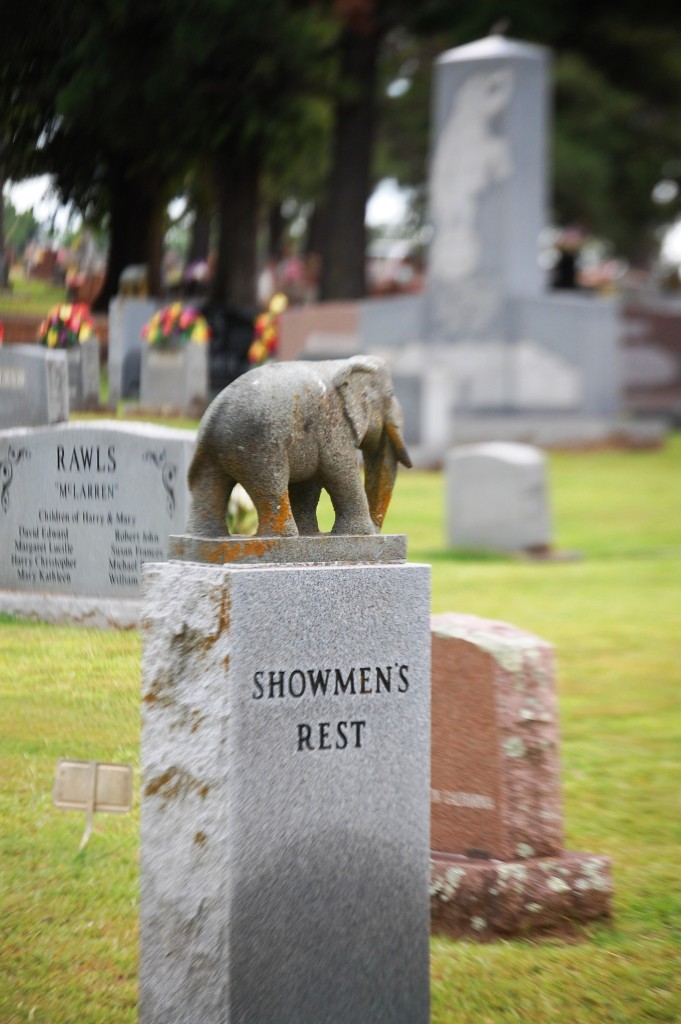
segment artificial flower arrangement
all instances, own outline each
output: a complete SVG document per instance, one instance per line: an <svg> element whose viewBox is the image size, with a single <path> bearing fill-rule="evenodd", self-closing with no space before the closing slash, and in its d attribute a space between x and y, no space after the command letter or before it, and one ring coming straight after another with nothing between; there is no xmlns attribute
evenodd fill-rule
<svg viewBox="0 0 681 1024"><path fill-rule="evenodd" d="M84 303L65 303L54 306L39 326L37 334L37 340L39 344L52 348L69 349L88 340L94 336L94 325L89 306Z"/></svg>
<svg viewBox="0 0 681 1024"><path fill-rule="evenodd" d="M179 301L157 311L142 329L142 335L150 345L159 348L168 348L180 346L190 342L197 344L204 344L209 341L211 334L206 318L193 306L184 306Z"/></svg>
<svg viewBox="0 0 681 1024"><path fill-rule="evenodd" d="M279 317L287 307L288 301L285 295L277 292L271 299L266 310L256 318L254 326L254 339L248 351L248 361L254 365L260 365L273 355L277 348L279 337Z"/></svg>

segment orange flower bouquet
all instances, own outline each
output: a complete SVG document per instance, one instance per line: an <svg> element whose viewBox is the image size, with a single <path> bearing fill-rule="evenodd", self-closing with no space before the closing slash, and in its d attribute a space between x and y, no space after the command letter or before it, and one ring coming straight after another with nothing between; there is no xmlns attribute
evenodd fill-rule
<svg viewBox="0 0 681 1024"><path fill-rule="evenodd" d="M267 310L256 318L254 326L254 339L248 351L248 360L255 366L260 365L268 360L276 351L279 339L280 326L279 322L281 313L287 308L288 301L285 295L277 292L270 301Z"/></svg>

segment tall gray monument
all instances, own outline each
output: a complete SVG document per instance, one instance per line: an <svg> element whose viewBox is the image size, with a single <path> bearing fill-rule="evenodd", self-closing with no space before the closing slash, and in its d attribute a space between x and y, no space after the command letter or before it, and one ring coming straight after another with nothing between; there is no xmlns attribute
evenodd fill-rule
<svg viewBox="0 0 681 1024"><path fill-rule="evenodd" d="M550 53L544 48L496 35L443 53L435 64L430 189L430 215L433 232L423 307L423 333L410 344L395 343L389 354L397 392L406 409L406 438L441 450L453 441L521 438L533 435L546 422L558 423L557 434L563 440L578 440L584 415L599 418L595 430L607 436L614 426L607 418L618 411L620 388L616 302L575 291L549 292L541 257L541 235L548 225ZM368 343L378 348L385 341L375 333Z"/></svg>
<svg viewBox="0 0 681 1024"><path fill-rule="evenodd" d="M431 212L434 234L429 254L430 333L439 340L501 337L504 333L505 303L511 296L541 295L545 277L539 266L539 236L546 223L547 110L548 106L548 50L494 35L447 52L436 61L433 121L433 148L431 170Z"/></svg>
<svg viewBox="0 0 681 1024"><path fill-rule="evenodd" d="M435 62L430 185L431 240L426 286L421 294L366 299L353 309L357 351L378 354L389 361L397 396L405 412L405 438L419 449L413 454L425 465L440 461L450 444L468 441L534 439L535 443L576 443L583 440L636 435L636 428L612 419L620 407L618 302L574 290L549 291L541 236L549 226L550 50L494 34L445 53ZM315 332L333 332L332 312L322 303L296 327L313 348ZM284 335L293 325L285 314Z"/></svg>
<svg viewBox="0 0 681 1024"><path fill-rule="evenodd" d="M171 539L171 562L145 567L142 765L143 769L140 1024L427 1024L429 1017L429 797L430 705L429 568L404 562L405 538L377 534L392 488L389 473L398 451L405 457L389 376L377 360L282 365L269 373L253 371L225 389L204 416L189 477L192 499L188 534ZM250 489L261 519L256 537L229 537L224 524L225 505L236 477ZM333 536L318 533L315 512L321 486L330 491L337 513ZM374 466L362 493L357 470L357 447Z"/></svg>

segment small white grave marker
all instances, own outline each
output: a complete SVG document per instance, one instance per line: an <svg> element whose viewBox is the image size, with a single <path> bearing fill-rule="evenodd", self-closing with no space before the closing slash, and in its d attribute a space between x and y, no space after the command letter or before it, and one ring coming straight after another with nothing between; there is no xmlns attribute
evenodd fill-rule
<svg viewBox="0 0 681 1024"><path fill-rule="evenodd" d="M57 765L53 795L53 804L62 809L83 811L87 813L86 827L78 850L84 849L92 831L94 812L123 813L128 812L132 805L132 766L128 765L111 764L94 761L78 761L61 759Z"/></svg>

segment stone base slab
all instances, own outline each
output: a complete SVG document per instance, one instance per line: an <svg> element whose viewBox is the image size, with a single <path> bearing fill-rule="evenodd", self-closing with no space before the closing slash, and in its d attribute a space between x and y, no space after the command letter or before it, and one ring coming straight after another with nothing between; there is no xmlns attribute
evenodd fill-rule
<svg viewBox="0 0 681 1024"><path fill-rule="evenodd" d="M477 415L457 414L448 436L443 436L439 442L409 442L409 453L414 468L431 470L442 468L447 451L453 445L499 441L517 442L536 445L549 450L646 450L659 448L664 442L669 430L669 425L662 416L649 416L626 420L612 419L600 419L575 415L508 414L500 415L481 413Z"/></svg>
<svg viewBox="0 0 681 1024"><path fill-rule="evenodd" d="M624 419L613 417L601 417L582 414L550 414L519 412L502 415L490 412L470 415L456 415L453 430L453 438L456 444L503 440L534 444L544 448L573 449L606 447L640 449L657 448L663 443L669 429L663 418Z"/></svg>
<svg viewBox="0 0 681 1024"><path fill-rule="evenodd" d="M78 597L67 595L44 593L25 593L5 590L0 592L0 613L24 619L52 624L62 624L79 625L98 628L129 629L137 628L141 617L142 603L141 599L123 599L88 597Z"/></svg>
<svg viewBox="0 0 681 1024"><path fill-rule="evenodd" d="M432 852L431 857L431 933L451 938L484 941L532 933L569 934L576 924L610 917L613 888L610 859L603 856L566 851L559 856L512 861L480 860Z"/></svg>
<svg viewBox="0 0 681 1024"><path fill-rule="evenodd" d="M169 557L176 560L217 565L241 563L250 564L267 563L288 564L398 564L406 561L406 535L381 535L357 536L321 534L312 536L276 537L241 536L218 538L207 538L189 535L171 535L169 542Z"/></svg>

